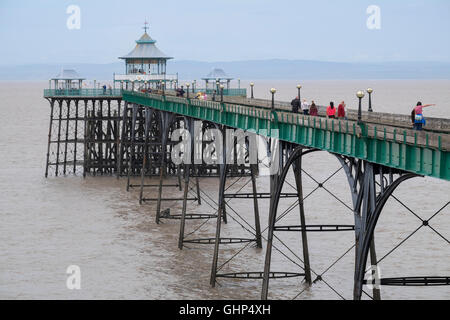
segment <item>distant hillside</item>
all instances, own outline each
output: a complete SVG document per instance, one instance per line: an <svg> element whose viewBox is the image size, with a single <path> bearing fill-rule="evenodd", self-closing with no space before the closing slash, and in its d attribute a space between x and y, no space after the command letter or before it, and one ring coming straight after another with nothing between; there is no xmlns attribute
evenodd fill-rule
<svg viewBox="0 0 450 320"><path fill-rule="evenodd" d="M168 73L178 73L181 79L199 79L207 74L215 67L223 68L229 75L237 78L254 80L259 79L450 79L450 63L426 62L393 62L372 64L362 63L346 63L275 59L271 60L260 60L225 62L174 61L170 61L168 65ZM62 65L23 65L21 66L0 66L0 80L46 80L60 72ZM124 66L122 62L104 64L65 64L64 67L73 68L77 70L79 74L89 79L107 80L112 78L113 73L124 73Z"/></svg>

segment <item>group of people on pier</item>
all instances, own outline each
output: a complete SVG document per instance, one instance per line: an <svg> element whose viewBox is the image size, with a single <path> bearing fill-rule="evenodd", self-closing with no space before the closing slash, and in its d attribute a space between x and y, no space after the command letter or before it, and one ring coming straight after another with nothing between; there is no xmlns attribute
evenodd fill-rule
<svg viewBox="0 0 450 320"><path fill-rule="evenodd" d="M298 96L291 101L292 111L293 113L297 113L301 110L304 115L318 116L318 108L313 100L310 105L305 98L301 103ZM330 102L330 103L326 110L326 118L335 118L346 119L346 110L345 112L346 105L343 100L336 109L334 105L334 102Z"/></svg>
<svg viewBox="0 0 450 320"><path fill-rule="evenodd" d="M303 115L318 116L318 108L313 100L310 105L305 98L301 103L298 96L291 101L292 111L294 113L299 113L300 109ZM414 130L422 131L426 123L425 117L423 115L423 108L433 106L436 104L429 104L423 105L422 102L418 102L417 105L413 109L411 114L411 118L413 125ZM334 106L334 102L330 102L329 106L326 109L326 117L334 119L347 119L346 114L346 105L344 101L342 101L337 108Z"/></svg>

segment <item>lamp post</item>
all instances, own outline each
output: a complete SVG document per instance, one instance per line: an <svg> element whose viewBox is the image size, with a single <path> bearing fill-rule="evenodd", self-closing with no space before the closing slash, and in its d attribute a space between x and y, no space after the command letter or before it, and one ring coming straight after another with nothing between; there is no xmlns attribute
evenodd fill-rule
<svg viewBox="0 0 450 320"><path fill-rule="evenodd" d="M254 83L252 83L254 82L250 83L251 91L251 99L254 99L254 93L253 89L254 87Z"/></svg>
<svg viewBox="0 0 450 320"><path fill-rule="evenodd" d="M240 89L240 82L241 82L239 77L238 80L238 89Z"/></svg>
<svg viewBox="0 0 450 320"><path fill-rule="evenodd" d="M192 83L192 92L195 93L196 89L196 81L195 79Z"/></svg>
<svg viewBox="0 0 450 320"><path fill-rule="evenodd" d="M368 88L367 91L367 92L369 95L369 105L368 112L373 112L372 105L371 94L373 93L373 89L372 88Z"/></svg>
<svg viewBox="0 0 450 320"><path fill-rule="evenodd" d="M272 106L271 104L272 112L275 108L275 103L274 96L276 92L276 89L275 88L271 88L270 91L272 95Z"/></svg>
<svg viewBox="0 0 450 320"><path fill-rule="evenodd" d="M186 83L187 91L187 99L189 99L189 90L190 84L188 83Z"/></svg>
<svg viewBox="0 0 450 320"><path fill-rule="evenodd" d="M220 85L220 90L221 98L221 102L223 102L223 96L224 86L222 85Z"/></svg>
<svg viewBox="0 0 450 320"><path fill-rule="evenodd" d="M365 95L363 91L358 91L356 95L357 96L359 100L358 115L358 124L361 124L362 122L362 108L361 103L362 99Z"/></svg>
<svg viewBox="0 0 450 320"><path fill-rule="evenodd" d="M302 87L299 83L297 86L298 92L298 96L300 104L301 104L301 89Z"/></svg>

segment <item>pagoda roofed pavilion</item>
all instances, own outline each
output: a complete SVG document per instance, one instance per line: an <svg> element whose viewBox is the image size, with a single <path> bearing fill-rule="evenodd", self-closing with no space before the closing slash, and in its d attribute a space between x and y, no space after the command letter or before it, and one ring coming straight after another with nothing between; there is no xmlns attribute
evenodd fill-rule
<svg viewBox="0 0 450 320"><path fill-rule="evenodd" d="M68 90L75 89L81 89L82 85L82 81L86 79L82 77L73 69L61 69L60 73L49 81L49 88L51 88L51 84L53 81L54 85L54 89L64 89Z"/></svg>
<svg viewBox="0 0 450 320"><path fill-rule="evenodd" d="M213 88L215 87L217 91L218 93L220 85L227 83L226 84L226 89L230 89L230 81L234 79L226 74L224 70L219 68L215 68L210 71L202 80L205 80L205 88L209 90L209 82L213 82Z"/></svg>
<svg viewBox="0 0 450 320"><path fill-rule="evenodd" d="M145 31L139 40L136 40L136 46L131 52L124 56L118 58L125 60L125 74L114 74L114 82L124 82L153 83L170 82L172 84L178 80L177 74L169 75L166 72L167 61L173 58L162 52L156 45L156 41L149 36L147 32L147 27L145 26Z"/></svg>

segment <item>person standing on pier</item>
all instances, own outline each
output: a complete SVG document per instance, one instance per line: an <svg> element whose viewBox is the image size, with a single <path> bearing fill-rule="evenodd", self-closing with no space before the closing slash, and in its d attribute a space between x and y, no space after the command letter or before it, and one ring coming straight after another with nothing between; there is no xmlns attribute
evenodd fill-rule
<svg viewBox="0 0 450 320"><path fill-rule="evenodd" d="M422 130L425 125L426 122L424 117L423 114L423 108L433 106L435 106L435 104L432 104L422 105L421 101L420 103L419 101L413 111L414 113L414 129L420 131Z"/></svg>
<svg viewBox="0 0 450 320"><path fill-rule="evenodd" d="M184 97L184 93L185 93L183 86L182 85L180 89L177 89L177 92L176 96L179 97Z"/></svg>
<svg viewBox="0 0 450 320"><path fill-rule="evenodd" d="M339 104L337 112L337 117L340 118L346 119L346 114L345 109L346 105L344 101L343 101Z"/></svg>
<svg viewBox="0 0 450 320"><path fill-rule="evenodd" d="M305 115L309 115L309 106L306 99L303 99L303 101L301 105L302 106L303 114Z"/></svg>
<svg viewBox="0 0 450 320"><path fill-rule="evenodd" d="M336 108L334 106L334 102L330 102L330 104L327 108L326 112L327 118L336 118Z"/></svg>
<svg viewBox="0 0 450 320"><path fill-rule="evenodd" d="M314 101L312 101L309 111L309 115L312 116L318 116L318 109Z"/></svg>
<svg viewBox="0 0 450 320"><path fill-rule="evenodd" d="M294 113L298 113L298 111L300 107L300 101L298 95L296 98L291 101L292 111Z"/></svg>

